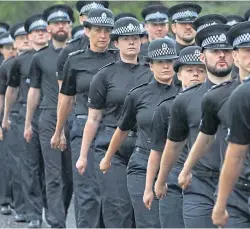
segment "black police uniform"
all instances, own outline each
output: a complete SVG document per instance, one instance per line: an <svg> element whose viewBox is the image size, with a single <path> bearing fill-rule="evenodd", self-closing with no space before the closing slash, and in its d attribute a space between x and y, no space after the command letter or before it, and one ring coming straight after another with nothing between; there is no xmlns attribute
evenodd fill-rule
<svg viewBox="0 0 250 229"><path fill-rule="evenodd" d="M177 94L177 89L174 85L162 84L153 79L150 83L140 85L131 90L124 103L124 108L119 121L119 128L123 131L131 130L136 123L138 135L136 141L134 151L129 160L127 171L127 183L130 196L134 210L136 223L136 227L160 227L159 212L159 207L158 200L155 198L152 204L151 210L148 210L143 203L143 195L145 186L146 178L147 163L151 147L151 135L150 126L152 119L154 110L160 101L169 96ZM167 59L173 59L177 58L174 46L174 42L168 39L160 39L151 42L149 48L149 55L150 59L158 59L162 60Z"/></svg>
<svg viewBox="0 0 250 229"><path fill-rule="evenodd" d="M27 221L37 220L42 221L42 214L43 202L45 198L42 192L44 184L44 170L40 142L38 132L38 121L40 113L39 108L35 112L32 122L32 129L33 133L31 141L28 144L22 137L23 141L23 152L20 156L21 166L21 172L23 179L22 183L25 197L25 205L26 209ZM20 134L23 136L26 113L27 96L30 84L30 78L29 73L31 62L33 57L36 52L35 50L29 50L22 53L16 57L10 67L8 74L8 80L7 85L11 87L19 89L19 93L18 100L21 105L19 112L19 120L18 125ZM24 25L26 33L29 33L35 30L46 30L47 24L43 19L42 15L38 14L27 19Z"/></svg>
<svg viewBox="0 0 250 229"><path fill-rule="evenodd" d="M57 106L59 89L56 77L56 60L61 50L62 49L55 49L52 42L48 46L39 50L34 56L32 60L29 74L30 78L30 87L34 88L41 89L42 99L40 105L41 113L39 117L38 129L45 169L45 175L46 193L48 208L48 212L52 227L65 227L65 223L67 211L70 204L72 193L72 172L71 163L70 146L67 141L67 149L62 152L58 149L52 149L50 145L50 141L54 133L57 119ZM72 17L73 11L69 8L63 5L57 5L47 8L44 12L44 16L48 22L54 21L70 21ZM66 138L68 141L68 136L66 132Z"/></svg>
<svg viewBox="0 0 250 229"><path fill-rule="evenodd" d="M232 94L229 99L229 127L228 134L227 138L228 142L241 145L248 145L250 142L249 143L250 126L249 122L250 108L249 103L250 95L249 90L250 82L250 78L248 77ZM250 177L249 166L245 174L245 175L248 181L249 181ZM249 212L250 210L250 198L248 198L248 202ZM245 159L249 161L250 151L248 151L248 159Z"/></svg>
<svg viewBox="0 0 250 229"><path fill-rule="evenodd" d="M193 176L192 183L184 192L183 203L184 219L186 227L214 227L211 219L211 215L214 204L214 193L218 182L220 163L219 137L217 136L216 140L208 154L207 154L198 161L192 172ZM187 139L189 147L191 148L197 137L199 130L199 125L201 117L201 102L203 95L214 85L208 78L206 82L189 88L184 91L175 100L172 105L171 112L171 116L168 135L168 139L175 142L180 142ZM196 43L200 45L202 49L207 48L216 49L231 49L232 47L227 43L225 34L229 29L230 27L226 25L213 25L198 31L196 38Z"/></svg>
<svg viewBox="0 0 250 229"><path fill-rule="evenodd" d="M168 187L168 191L166 197L159 201L159 209L160 215L161 227L166 228L172 227L179 228L184 228L183 211L183 197L182 190L178 183L178 177L180 173L187 156L188 150L187 144L182 150L182 152L177 162L172 169L168 177L167 181ZM154 114L151 126L151 148L158 152L163 152L166 142L169 122L170 108L175 97L176 96L174 96L167 98L160 103ZM201 48L198 46L193 46L191 47L187 47L182 50L178 59L174 61L173 66L176 73L178 73L180 67L184 65L203 65L200 59L200 52Z"/></svg>
<svg viewBox="0 0 250 229"><path fill-rule="evenodd" d="M21 105L17 102L13 107L11 111L10 118L11 123L10 126L10 130L5 132L4 137L4 144L7 144L8 152L10 160L11 178L12 183L13 201L13 205L17 214L16 217L21 216L20 220L25 221L24 217L25 211L24 198L24 194L22 188L22 179L20 171L21 171L20 155L22 154L24 150L21 146L22 140L20 133L19 135L18 126L19 117L18 112ZM8 32L1 36L5 36L6 44L13 44L14 40L11 38L21 35L26 34L23 27L23 23L18 23L12 27L10 33ZM15 58L13 57L3 62L1 66L1 77L5 82L5 91L7 87L8 72ZM16 219L18 222L19 220L17 217ZM14 138L17 141L13 141ZM9 42L6 40L10 39Z"/></svg>
<svg viewBox="0 0 250 229"><path fill-rule="evenodd" d="M206 134L210 135L214 135L218 131L220 131L221 145L221 162L223 163L227 146L226 137L228 132L229 124L229 113L228 100L233 91L240 85L239 79L235 79L221 84L211 89L204 97L202 103L202 121L200 127L200 131ZM249 161L248 159L244 161L244 167L241 172L240 177L236 184L234 189L229 198L227 208L229 212L230 216L227 226L230 227L250 227L250 220L248 206L247 201L248 201L250 186L250 182L247 176L249 172ZM248 35L250 22L244 22L239 25L235 25L227 34L228 41L234 48L249 47L250 39Z"/></svg>
<svg viewBox="0 0 250 229"><path fill-rule="evenodd" d="M228 130L228 112L229 114L228 105L228 100L230 95L238 86L241 83L236 79L221 84L216 86L209 91L204 97L202 103L202 121L200 127L200 131L208 135L214 135L219 131L221 154L221 163L223 163L227 146L226 138ZM249 168L248 160L245 160L244 167L242 171L239 179L235 187L228 200L227 209L230 215L229 220L226 226L238 228L239 227L250 227L250 220L247 201L248 201L250 186L250 182L245 175L249 172L248 166ZM249 184L248 188L242 184Z"/></svg>
<svg viewBox="0 0 250 229"><path fill-rule="evenodd" d="M74 121L70 136L71 136L72 163L75 206L75 210L77 221L77 227L81 228L84 227L99 227L100 214L97 213L101 211L101 204L100 195L97 182L95 178L93 152L88 153L88 165L83 175L80 175L75 166L80 154L82 138L82 131L87 120L88 110L87 103L90 83L93 77L101 67L115 61L117 55L111 51L106 51L102 53L94 52L88 48L84 50L80 50L70 54L68 59L64 67L63 82L61 90L61 93L70 96L76 96L76 102L75 113L76 117Z"/></svg>
<svg viewBox="0 0 250 229"><path fill-rule="evenodd" d="M183 199L182 190L178 184L178 176L182 167L183 163L183 156L185 159L185 155L181 155L175 166L172 169L167 179L168 189L167 195L163 198L165 199L159 201L159 215L162 228L184 228L183 211ZM165 99L159 103L157 108L154 113L153 118L151 125L151 149L159 152L163 152L165 145L167 137L168 126L168 122L170 113L170 108L176 96L172 96Z"/></svg>
<svg viewBox="0 0 250 229"><path fill-rule="evenodd" d="M120 116L122 111L125 98L130 89L142 83L149 82L152 76L152 74L147 66L145 66L139 63L137 64L126 63L120 60L104 67L95 75L90 85L89 97L88 102L88 107L99 110L103 110L102 126L97 132L94 147L97 170L97 177L102 198L102 211L104 219L104 223L106 227L133 227L133 209L127 187L127 183L126 168L129 157L133 150L135 136L135 132L130 132L127 139L112 160L112 166L107 174L104 174L100 171L99 166L101 160L104 156L108 148L111 138L117 127ZM120 36L141 35L141 32L138 20L130 17L125 17L116 21L114 28L111 34L111 39L116 40ZM116 214L113 214L113 209L116 209Z"/></svg>

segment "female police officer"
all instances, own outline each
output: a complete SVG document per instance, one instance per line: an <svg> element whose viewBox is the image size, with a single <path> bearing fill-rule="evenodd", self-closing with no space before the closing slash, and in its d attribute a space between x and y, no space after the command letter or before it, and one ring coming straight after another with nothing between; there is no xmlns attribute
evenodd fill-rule
<svg viewBox="0 0 250 229"><path fill-rule="evenodd" d="M148 49L148 53L151 71L154 73L154 77L153 81L147 84L141 85L131 90L124 103L124 109L119 122L119 127L116 131L111 141L110 146L105 156L100 165L100 170L105 171L109 169L112 156L113 156L122 142L124 137L128 131L132 129L136 123L138 127L138 135L134 151L130 159L128 166L128 171L127 180L128 188L134 209L135 214L136 226L144 228L147 227L160 227L158 202L156 199L152 205L151 210L148 210L143 203L143 196L146 177L147 163L151 147L150 145L151 139L150 126L154 110L159 102L165 98L176 94L178 90L172 83L172 80L174 75L173 64L173 60L177 58L174 42L169 39L159 39L151 42ZM113 163L111 168L114 166Z"/></svg>
<svg viewBox="0 0 250 229"><path fill-rule="evenodd" d="M141 41L140 40L141 32L138 20L130 17L125 17L116 21L111 37L117 47L120 51L120 60L101 69L91 82L88 102L89 110L88 119L84 130L81 154L77 164L79 172L83 172L86 165L86 158L89 147L96 135L95 143L95 153L96 161L98 165L105 154L112 136L117 126L122 110L125 98L130 89L142 83L149 82L152 74L147 67L138 63L138 54L140 50ZM107 175L102 174L98 167L97 176L102 196L102 207L105 227L121 227L123 228L132 227L132 219L133 213L130 199L127 188L126 173L126 158L124 158L124 154L120 149L113 161L114 165ZM130 146L131 140L135 132L130 132L128 139L128 145L124 145L124 149ZM126 153L132 153L133 146L128 149ZM102 122L102 128L98 129L100 121Z"/></svg>

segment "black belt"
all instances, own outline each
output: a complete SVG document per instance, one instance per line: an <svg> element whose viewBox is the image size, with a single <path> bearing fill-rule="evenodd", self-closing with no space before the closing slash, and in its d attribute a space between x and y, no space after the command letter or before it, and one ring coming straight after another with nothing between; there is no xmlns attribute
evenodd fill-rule
<svg viewBox="0 0 250 229"><path fill-rule="evenodd" d="M137 152L145 155L149 155L150 154L150 150L144 149L139 147L135 147L135 152Z"/></svg>
<svg viewBox="0 0 250 229"><path fill-rule="evenodd" d="M193 174L196 176L200 177L215 178L219 178L220 173L215 171L209 170L211 171L201 171L193 170L192 173Z"/></svg>
<svg viewBox="0 0 250 229"><path fill-rule="evenodd" d="M250 191L250 181L245 180L241 179L238 179L237 183L235 184L235 188L245 191Z"/></svg>
<svg viewBox="0 0 250 229"><path fill-rule="evenodd" d="M104 127L103 126L104 130L115 132L116 128L115 127L111 127L105 126ZM137 137L137 132L131 131L129 131L128 136L129 137L133 137L131 138L136 137Z"/></svg>

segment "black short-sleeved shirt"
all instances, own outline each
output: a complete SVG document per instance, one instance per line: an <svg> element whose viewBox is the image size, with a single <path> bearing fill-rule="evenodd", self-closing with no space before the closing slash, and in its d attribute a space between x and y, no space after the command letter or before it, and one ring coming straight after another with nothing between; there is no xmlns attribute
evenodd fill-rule
<svg viewBox="0 0 250 229"><path fill-rule="evenodd" d="M200 131L208 135L215 135L219 129L220 142L221 164L222 167L225 156L225 154L227 147L227 143L226 139L228 131L229 125L229 111L228 102L230 96L236 88L240 85L240 81L238 79L234 80L228 81L216 86L206 93L202 101L202 117L200 127ZM248 164L248 160L245 160L245 164L243 168L242 172L240 176L242 179L246 179L246 174L250 174L250 168Z"/></svg>
<svg viewBox="0 0 250 229"><path fill-rule="evenodd" d="M62 87L60 92L65 95L72 96L76 95L76 115L88 114L88 108L87 106L90 83L92 80L94 75L97 74L98 70L104 66L110 63L115 62L119 55L119 53L115 51L111 51L107 50L103 53L93 52L88 48L84 50L77 51L69 55L69 57L64 66L63 79Z"/></svg>
<svg viewBox="0 0 250 229"><path fill-rule="evenodd" d="M122 113L121 117L119 121L119 128L124 131L131 130L136 123L137 127L138 136L136 142L136 146L145 149L149 151L151 150L151 131L150 129L154 111L156 108L158 103L165 98L178 94L178 88L173 85L168 85L159 83L155 79L148 84L139 87L132 90L126 98L124 105L124 109Z"/></svg>
<svg viewBox="0 0 250 229"><path fill-rule="evenodd" d="M227 140L232 143L238 144L241 145L246 145L250 144L250 110L250 78L249 78L233 92L229 99L229 127Z"/></svg>
<svg viewBox="0 0 250 229"><path fill-rule="evenodd" d="M56 75L56 60L61 50L62 49L55 49L51 41L51 43L48 46L41 49L33 56L30 68L29 77L30 75L30 87L35 88L41 89L42 99L40 104L40 108L45 109L56 109L57 107L59 88Z"/></svg>
<svg viewBox="0 0 250 229"><path fill-rule="evenodd" d="M57 74L58 80L63 80L63 71L64 65L66 62L70 53L80 50L84 50L88 47L89 43L89 39L88 38L85 34L81 37L79 37L68 42L67 46L61 50L61 51L57 59Z"/></svg>
<svg viewBox="0 0 250 229"><path fill-rule="evenodd" d="M151 125L151 149L152 149L159 152L163 152L165 146L169 124L170 110L172 104L176 96L172 96L170 97L165 99L161 102L158 105L154 113ZM186 159L187 152L182 152L177 162L177 164L183 165ZM183 150L187 150L185 146Z"/></svg>
<svg viewBox="0 0 250 229"><path fill-rule="evenodd" d="M105 109L105 115L103 116L102 123L107 126L113 127L117 127L119 119L123 109L124 101L129 91L136 86L141 85L139 84L150 82L152 79L152 73L149 68L142 64L130 64L119 60L117 62L105 67L98 72L94 77L90 85L88 104L89 107L95 109Z"/></svg>
<svg viewBox="0 0 250 229"><path fill-rule="evenodd" d="M10 68L10 67L15 59L15 57L10 57L10 58L3 62L0 66L0 95L5 95L7 87L8 76L8 72ZM20 105L17 101L12 108L11 112L18 112L20 107Z"/></svg>
<svg viewBox="0 0 250 229"><path fill-rule="evenodd" d="M196 139L199 132L199 126L201 118L201 102L204 95L213 85L207 78L206 82L189 88L185 90L177 96L173 103L171 107L170 118L168 133L168 139L175 142L180 142L186 140L190 150ZM195 169L200 170L209 169L219 171L220 165L220 157L219 138L217 138L210 151L210 152L200 159L198 163L196 164Z"/></svg>
<svg viewBox="0 0 250 229"><path fill-rule="evenodd" d="M31 62L33 57L36 52L35 50L30 50L21 54L14 59L10 67L8 74L8 80L7 85L15 88L19 87L19 97L18 101L21 103L27 103L27 96L29 88L30 82L30 78L29 74Z"/></svg>

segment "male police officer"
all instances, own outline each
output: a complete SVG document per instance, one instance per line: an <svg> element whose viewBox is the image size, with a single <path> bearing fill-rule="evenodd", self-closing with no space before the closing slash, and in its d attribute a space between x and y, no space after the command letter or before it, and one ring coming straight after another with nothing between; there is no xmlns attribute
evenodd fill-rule
<svg viewBox="0 0 250 229"><path fill-rule="evenodd" d="M162 199L166 191L165 180L172 167L177 160L182 148L187 140L188 146L191 148L197 136L201 113L201 100L203 95L214 85L225 81L231 79L231 70L233 61L231 49L233 48L227 43L225 34L230 28L230 26L221 24L223 25L214 25L203 29L197 34L196 39L197 44L202 47L203 55L201 56L202 60L206 65L208 76L205 83L188 88L176 98L171 107L171 116L168 134L168 138L161 161L161 166L158 178L155 187L156 195ZM218 145L219 141L217 140L208 154L200 160L193 172L194 177L191 186L184 191L183 206L185 226L190 227L213 227L211 219L211 214L214 203L213 198L218 179L219 174L220 158Z"/></svg>
<svg viewBox="0 0 250 229"><path fill-rule="evenodd" d="M42 92L42 100L40 106L42 110L40 115L38 127L41 146L45 169L46 197L47 197L48 211L51 224L52 227L65 227L65 224L67 209L70 203L72 194L71 185L72 187L71 166L70 153L64 149L70 147L66 145L61 150L57 149L51 149L50 144L50 140L54 131L56 123L58 95L59 89L56 77L56 60L62 48L65 47L69 32L70 23L73 17L73 13L72 9L64 5L55 5L46 9L43 14L48 24L47 31L51 33L52 40L49 46L39 50L33 57L30 70L30 88L27 100L27 109L24 135L28 143L32 137L32 121L33 115L40 101L40 95Z"/></svg>
<svg viewBox="0 0 250 229"><path fill-rule="evenodd" d="M42 219L42 208L43 206L42 195L43 175L44 171L40 144L37 127L38 122L39 112L36 110L32 123L33 133L34 133L30 142L26 144L23 138L24 126L26 113L27 95L28 93L30 80L29 75L29 71L32 58L37 51L47 45L49 37L47 30L47 22L43 20L43 16L40 14L36 14L27 19L24 24L25 30L28 34L28 36L32 49L24 52L14 59L8 74L8 87L6 92L4 116L3 121L3 126L8 125L9 113L13 105L17 98L17 93L19 89L18 101L21 103L21 107L19 111L19 131L22 137L24 144L22 144L23 152L20 156L21 166L21 171L23 180L22 184L25 197L25 203L27 219L29 223L29 227L40 227Z"/></svg>

